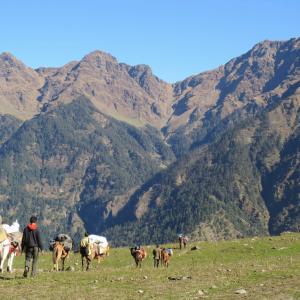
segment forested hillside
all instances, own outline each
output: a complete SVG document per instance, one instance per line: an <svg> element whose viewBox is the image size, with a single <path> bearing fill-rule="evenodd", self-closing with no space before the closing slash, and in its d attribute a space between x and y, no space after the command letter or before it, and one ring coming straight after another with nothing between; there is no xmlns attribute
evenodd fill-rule
<svg viewBox="0 0 300 300"><path fill-rule="evenodd" d="M299 167L299 96L294 96L285 100L279 99L263 112L232 126L216 136L213 143L198 147L164 171L147 185L132 205L133 208L146 199L148 209L144 215L137 217L135 222L126 222L107 230L108 235L119 236L118 242L124 244L128 241L146 243L150 237L152 242L174 240L177 233L188 232L193 239L227 239L271 233L279 233L287 230L298 231L300 226L299 211L299 188L300 184Z"/></svg>
<svg viewBox="0 0 300 300"><path fill-rule="evenodd" d="M126 201L126 195L130 195L131 191L164 167L174 159L172 152L162 140L159 132L150 126L140 129L134 127L110 118L99 112L87 98L80 98L69 104L60 106L55 110L38 116L22 124L7 142L3 144L0 150L1 163L0 168L0 177L1 211L7 220L17 219L24 224L28 221L28 216L34 213L40 216L40 224L45 233L52 235L61 231L71 231L72 235L82 234L85 228L92 231L100 228L106 219L115 214L123 207Z"/></svg>
<svg viewBox="0 0 300 300"><path fill-rule="evenodd" d="M7 52L0 55L0 213L7 223L17 219L24 225L32 213L39 216L41 229L46 240L59 232L69 232L76 240L86 230L107 236L116 246L131 243L166 242L176 239L177 233L186 233L193 239L211 240L263 234L276 234L287 230L298 231L300 227L299 113L300 95L300 38L284 41L265 41L256 45L246 53L213 70L202 73L173 84L167 83L156 77L147 65L130 66L119 62L111 55L98 51L92 52L79 61L71 62L60 68L40 68L33 71Z"/></svg>

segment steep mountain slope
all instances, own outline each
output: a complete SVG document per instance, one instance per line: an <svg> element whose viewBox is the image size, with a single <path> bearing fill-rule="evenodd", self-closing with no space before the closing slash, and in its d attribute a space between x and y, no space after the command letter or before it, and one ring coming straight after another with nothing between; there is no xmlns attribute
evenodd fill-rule
<svg viewBox="0 0 300 300"><path fill-rule="evenodd" d="M171 112L172 86L153 75L151 69L147 65L130 66L118 63L114 57L101 51L96 51L86 55L80 62L71 62L60 68L40 68L36 70L27 67L9 53L1 53L0 58L0 113L9 114L21 119L29 119L41 111L52 109L61 104L69 103L81 96L87 96L99 110L115 118L140 127L145 124L151 124L159 128L163 125Z"/></svg>
<svg viewBox="0 0 300 300"><path fill-rule="evenodd" d="M45 77L45 83L40 92L39 100L44 106L44 110L63 103L68 103L80 96L87 96L99 110L117 119L139 126L150 123L159 128L168 116L170 114L169 110L172 93L171 86L155 77L152 73L150 68L146 66L139 66L131 67L124 64L119 64L113 56L99 51L95 51L87 55L79 62L72 62L61 68L55 69L40 69L36 71L41 75Z"/></svg>
<svg viewBox="0 0 300 300"><path fill-rule="evenodd" d="M218 134L212 144L197 148L146 184L137 196L130 202L133 222L124 222L107 230L107 234L114 237L116 244L124 244L129 241L134 242L147 242L168 241L176 238L177 233L186 232L194 239L207 239L234 238L242 236L272 233L278 233L284 230L298 230L300 225L299 202L300 191L299 162L300 96L300 88L294 91L292 95L286 94L281 98L274 99L264 111L239 123L235 124ZM144 214L137 215L137 211L141 202L148 207Z"/></svg>
<svg viewBox="0 0 300 300"><path fill-rule="evenodd" d="M42 68L32 70L7 53L0 54L0 212L10 221L17 217L23 223L34 212L40 216L42 229L48 237L58 231L70 231L77 239L84 229L99 233L105 232L115 244L127 244L131 242L170 241L180 232L187 232L194 238L213 239L281 232L283 230L298 230L300 225L299 192L299 99L300 77L300 38L279 42L265 41L254 46L251 50L216 69L193 76L172 85L158 79L147 65L130 66L119 62L112 56L100 51L92 52L79 61L71 62L60 68Z"/></svg>
<svg viewBox="0 0 300 300"><path fill-rule="evenodd" d="M23 120L30 118L39 111L39 104L36 100L39 94L38 89L43 85L43 79L32 69L26 66L9 53L2 53L0 56L0 114L8 114Z"/></svg>
<svg viewBox="0 0 300 300"><path fill-rule="evenodd" d="M300 228L300 132L298 127L296 132L295 132L284 146L280 154L281 160L264 179L264 186L263 195L270 212L270 224L269 229L272 234L278 234L284 231L294 231L299 232Z"/></svg>
<svg viewBox="0 0 300 300"><path fill-rule="evenodd" d="M282 42L265 41L256 45L245 54L233 59L223 66L215 70L196 75L174 85L175 101L173 105L174 111L167 124L164 131L174 148L178 154L184 153L188 150L190 145L207 141L217 126L225 126L229 123L239 121L243 116L247 117L268 106L274 97L279 97L289 89L289 87L298 83L300 74L300 38Z"/></svg>
<svg viewBox="0 0 300 300"><path fill-rule="evenodd" d="M84 226L89 229L94 229L101 226L109 214L114 214L123 206L126 199L122 198L133 189L141 184L173 159L173 154L162 141L158 131L149 127L138 129L107 117L98 111L88 99L80 98L68 104L59 106L58 108L25 122L0 149L1 164L0 169L0 205L1 213L10 220L17 217L22 223L26 222L29 214L35 213L39 215L42 228L48 235L60 231L70 231L74 235L82 233Z"/></svg>
<svg viewBox="0 0 300 300"><path fill-rule="evenodd" d="M11 138L12 134L17 130L22 123L22 121L10 115L1 115L0 113L0 148L1 146L1 145Z"/></svg>
<svg viewBox="0 0 300 300"><path fill-rule="evenodd" d="M144 76L144 80L139 80L137 76L143 76L137 74L131 69L142 69L138 66L134 67L129 67L123 64L119 64L115 58L108 54L99 51L95 51L86 56L79 63L72 63L62 68L50 72L46 79L45 85L41 90L40 101L47 106L59 105L61 102L66 103L81 95L88 97L99 110L115 118L137 125L142 125L145 123L151 123L156 126L159 127L168 113L167 108L162 105L164 101L169 103L171 94L167 84L160 80L154 79L149 66L143 73L147 72L148 76ZM47 72L47 70L42 70L41 74Z"/></svg>

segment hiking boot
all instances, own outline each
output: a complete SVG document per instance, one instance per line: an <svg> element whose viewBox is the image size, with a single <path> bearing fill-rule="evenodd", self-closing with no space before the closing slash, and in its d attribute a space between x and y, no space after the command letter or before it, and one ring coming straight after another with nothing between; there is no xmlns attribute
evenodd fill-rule
<svg viewBox="0 0 300 300"><path fill-rule="evenodd" d="M23 274L23 277L26 278L28 277L29 268L27 267L26 266Z"/></svg>

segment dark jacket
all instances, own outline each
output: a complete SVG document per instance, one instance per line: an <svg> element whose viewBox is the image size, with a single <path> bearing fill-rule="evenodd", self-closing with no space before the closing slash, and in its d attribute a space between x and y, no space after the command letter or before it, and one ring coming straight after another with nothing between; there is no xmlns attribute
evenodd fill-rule
<svg viewBox="0 0 300 300"><path fill-rule="evenodd" d="M23 250L27 248L37 247L41 250L43 250L43 246L41 241L39 231L37 228L36 224L29 224L24 228L23 235L21 245L22 250Z"/></svg>

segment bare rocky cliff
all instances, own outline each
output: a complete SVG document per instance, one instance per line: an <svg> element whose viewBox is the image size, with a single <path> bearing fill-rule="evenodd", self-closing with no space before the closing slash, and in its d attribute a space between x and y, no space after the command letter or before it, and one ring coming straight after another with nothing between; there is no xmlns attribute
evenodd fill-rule
<svg viewBox="0 0 300 300"><path fill-rule="evenodd" d="M34 70L26 66L9 53L2 53L0 56L0 114L8 114L23 120L31 118L34 115L39 112L39 103L37 100L39 93L38 89L43 85L44 79Z"/></svg>

